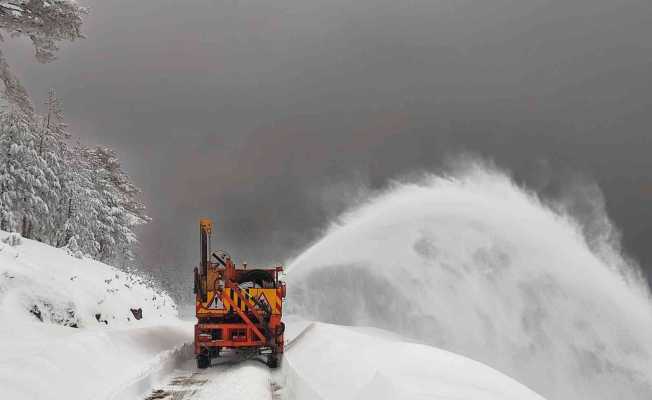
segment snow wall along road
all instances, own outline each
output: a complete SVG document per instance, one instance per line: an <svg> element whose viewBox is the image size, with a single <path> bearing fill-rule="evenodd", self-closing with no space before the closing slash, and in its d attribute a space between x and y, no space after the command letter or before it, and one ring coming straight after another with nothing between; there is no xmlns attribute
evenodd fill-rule
<svg viewBox="0 0 652 400"><path fill-rule="evenodd" d="M504 174L489 168L475 166L453 177L431 176L417 184L397 184L390 190L345 215L317 242L292 262L288 270L289 310L307 318L345 325L372 326L394 331L418 341L459 353L487 364L515 378L549 399L651 399L652 395L652 308L648 288L637 276L637 270L610 244L598 236L587 238L573 219L542 204L536 196L518 187Z"/></svg>

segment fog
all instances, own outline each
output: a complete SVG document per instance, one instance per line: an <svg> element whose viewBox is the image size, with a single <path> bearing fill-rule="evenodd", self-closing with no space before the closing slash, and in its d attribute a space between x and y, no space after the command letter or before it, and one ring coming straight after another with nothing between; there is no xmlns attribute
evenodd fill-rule
<svg viewBox="0 0 652 400"><path fill-rule="evenodd" d="M577 213L584 209L575 199L578 186L598 188L588 194L603 195L606 211L623 234L624 249L649 272L652 264L649 240L652 234L652 156L652 115L652 3L648 0L509 0L306 1L115 0L110 2L80 1L91 11L82 29L87 39L64 46L53 64L36 64L29 43L6 37L3 45L9 62L36 101L45 98L49 86L61 95L72 131L84 142L107 144L117 149L129 173L141 188L153 222L142 229L140 254L144 267L169 281L190 283L190 270L198 261L197 218L211 216L217 221L214 241L248 264L286 262L317 238L332 218L366 193L385 187L390 180L425 171L440 171L448 159L467 152L493 161L513 174L516 181L550 198L571 199Z"/></svg>

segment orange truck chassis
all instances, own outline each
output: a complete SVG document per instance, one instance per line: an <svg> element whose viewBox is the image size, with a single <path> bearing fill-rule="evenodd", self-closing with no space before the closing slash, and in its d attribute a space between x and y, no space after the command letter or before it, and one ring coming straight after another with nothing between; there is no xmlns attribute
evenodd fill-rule
<svg viewBox="0 0 652 400"><path fill-rule="evenodd" d="M285 326L282 320L282 309L286 291L285 283L279 280L279 275L284 269L280 266L262 269L248 269L245 263L238 269L228 253L221 251L213 252L209 258L211 237L213 226L212 221L203 218L200 222L201 250L201 260L199 268L194 268L194 290L196 297L196 317L194 349L198 368L209 367L212 359L220 356L225 349L230 349L248 356L263 356L268 366L275 369L278 365L284 349L284 334Z"/></svg>

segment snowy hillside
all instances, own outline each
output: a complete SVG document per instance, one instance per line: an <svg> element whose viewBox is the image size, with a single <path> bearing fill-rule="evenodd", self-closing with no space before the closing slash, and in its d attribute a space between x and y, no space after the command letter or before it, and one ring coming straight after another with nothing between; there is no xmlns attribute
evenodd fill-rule
<svg viewBox="0 0 652 400"><path fill-rule="evenodd" d="M107 398L119 387L123 387L158 368L178 351L184 342L191 340L191 328L176 319L176 306L166 294L147 285L143 280L96 261L71 256L63 249L58 249L0 231L0 384L3 398L20 399L60 398L73 399ZM142 320L135 320L132 310L142 309Z"/></svg>

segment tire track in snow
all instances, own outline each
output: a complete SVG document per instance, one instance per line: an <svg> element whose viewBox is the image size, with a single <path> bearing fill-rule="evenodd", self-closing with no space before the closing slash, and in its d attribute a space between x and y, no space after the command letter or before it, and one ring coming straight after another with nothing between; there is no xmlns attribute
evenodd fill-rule
<svg viewBox="0 0 652 400"><path fill-rule="evenodd" d="M279 383L278 376L261 363L254 361L242 361L224 360L205 370L196 370L193 359L185 363L172 373L167 383L152 390L144 400L185 400L192 399L197 400L218 398L222 400L250 398L261 399L279 399L282 387ZM287 340L285 347L286 352L299 342L305 335L311 331L315 324L311 322L301 328L299 332ZM244 386L242 382L248 382Z"/></svg>
<svg viewBox="0 0 652 400"><path fill-rule="evenodd" d="M208 379L199 372L193 372L191 373L177 376L171 379L170 383L161 389L153 390L144 400L180 400L189 399L193 397L203 385L207 383Z"/></svg>
<svg viewBox="0 0 652 400"><path fill-rule="evenodd" d="M143 400L213 400L217 399L224 400L240 400L245 399L268 400L274 399L275 393L279 388L267 366L254 360L238 362L229 361L214 365L204 370L197 370L193 360L185 364L182 369L176 370L166 384L151 391Z"/></svg>

